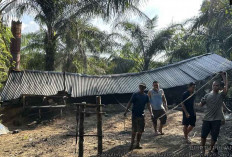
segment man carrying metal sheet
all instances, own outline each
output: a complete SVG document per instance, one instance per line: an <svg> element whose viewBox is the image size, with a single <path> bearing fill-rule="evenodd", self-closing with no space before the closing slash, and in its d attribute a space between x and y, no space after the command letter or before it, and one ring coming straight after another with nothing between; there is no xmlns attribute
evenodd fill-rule
<svg viewBox="0 0 232 157"><path fill-rule="evenodd" d="M227 73L221 73L222 78L225 85L223 89L224 90L220 90L220 82L218 81L214 81L212 87L213 91L212 91L204 96L201 101L200 105L202 106L206 105L207 109L205 115L203 119L202 129L201 136L201 140L202 150L201 154L204 155L205 153L205 147L206 139L209 133L211 133L211 144L209 154L211 154L214 152L212 151L216 142L220 131L221 121L223 118L223 114L222 110L223 106L223 101L226 95L228 90L228 86Z"/></svg>
<svg viewBox="0 0 232 157"><path fill-rule="evenodd" d="M155 133L155 136L159 135L163 135L164 134L162 130L163 127L166 123L167 117L166 112L168 108L167 107L167 103L163 89L161 89L160 90L158 81L154 81L153 84L153 89L149 90L148 94L152 108L153 115L154 115L152 119L153 121ZM157 130L157 121L159 118L160 122L159 130Z"/></svg>
<svg viewBox="0 0 232 157"><path fill-rule="evenodd" d="M146 86L144 83L140 83L142 84L139 84L139 92L134 93L131 98L127 106L124 116L126 116L129 109L132 104L133 104L132 109L132 133L130 150L134 149L133 148L134 140L137 133L137 141L135 149L142 149L141 145L140 147L140 142L142 134L144 131L145 124L144 113L145 106L147 103L147 106L151 115L153 116L151 108L149 101L149 99L146 93L144 93L145 88L146 90Z"/></svg>
<svg viewBox="0 0 232 157"><path fill-rule="evenodd" d="M192 130L195 126L196 120L196 113L194 107L195 94L194 96L193 94L195 90L196 84L192 82L188 85L188 89L187 91L183 93L182 100L183 98L184 103L182 103L183 115L182 124L184 125L183 129L184 135L184 137L187 143L190 144L191 142L189 138L188 139L188 135Z"/></svg>

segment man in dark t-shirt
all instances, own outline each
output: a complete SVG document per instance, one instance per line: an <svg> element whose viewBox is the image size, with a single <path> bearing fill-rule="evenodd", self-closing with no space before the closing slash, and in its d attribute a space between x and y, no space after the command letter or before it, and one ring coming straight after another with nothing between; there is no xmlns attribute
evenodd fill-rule
<svg viewBox="0 0 232 157"><path fill-rule="evenodd" d="M139 92L134 93L131 98L127 106L124 116L127 114L128 110L133 103L132 110L132 134L130 150L134 149L133 148L134 140L137 133L137 141L135 149L141 149L140 145L139 145L142 134L144 132L145 122L144 117L144 113L145 105L147 104L149 110L152 116L153 116L148 96L144 91L146 89L146 85L143 83L142 82L139 86Z"/></svg>
<svg viewBox="0 0 232 157"><path fill-rule="evenodd" d="M182 124L184 125L183 129L184 135L184 137L187 143L191 143L190 139L189 139L188 135L192 130L195 126L196 119L196 115L194 107L195 95L193 95L193 94L195 90L196 84L192 82L188 85L188 89L187 91L183 93L182 100L185 103L182 103L183 115Z"/></svg>

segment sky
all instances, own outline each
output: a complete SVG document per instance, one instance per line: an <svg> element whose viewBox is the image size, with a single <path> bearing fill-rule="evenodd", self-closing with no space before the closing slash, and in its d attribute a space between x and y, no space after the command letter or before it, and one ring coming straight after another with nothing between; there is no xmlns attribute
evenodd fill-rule
<svg viewBox="0 0 232 157"><path fill-rule="evenodd" d="M168 26L172 23L179 23L185 21L185 20L193 17L198 15L203 0L142 0L145 1L139 7L139 9L143 12L149 17L151 18L157 15L158 16L157 29L160 29ZM22 33L26 33L38 31L39 29L39 25L37 25L33 18L27 15L24 15L22 19ZM96 26L101 30L110 32L111 30L111 25L108 24L104 22L100 19L94 19L92 23Z"/></svg>

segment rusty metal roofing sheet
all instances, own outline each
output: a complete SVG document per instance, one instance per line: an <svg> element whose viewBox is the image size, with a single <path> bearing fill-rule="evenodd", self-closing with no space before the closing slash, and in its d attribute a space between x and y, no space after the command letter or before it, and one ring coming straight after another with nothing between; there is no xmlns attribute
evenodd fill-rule
<svg viewBox="0 0 232 157"><path fill-rule="evenodd" d="M159 81L161 88L169 88L184 85L189 83L193 81L197 81L202 80L212 75L217 72L231 70L232 68L232 62L218 55L214 54L208 54L204 55L195 57L179 62L155 69L139 73L120 74L97 76L85 75L81 74L69 73L65 73L65 81L66 91L71 94L72 97L78 97L96 95L100 95L122 93L132 93L138 90L138 84L142 82L147 84L148 89L152 88L152 82L155 80ZM13 72L10 74L6 84L1 94L2 101L5 101L18 98L23 94L46 95L53 95L60 91L64 89L63 83L64 79L63 73L59 72L35 71L31 71L27 70L25 71L17 72Z"/></svg>

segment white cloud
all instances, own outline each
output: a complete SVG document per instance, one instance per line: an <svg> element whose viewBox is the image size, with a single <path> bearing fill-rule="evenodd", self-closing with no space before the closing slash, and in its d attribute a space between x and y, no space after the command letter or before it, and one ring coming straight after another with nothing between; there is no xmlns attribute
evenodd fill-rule
<svg viewBox="0 0 232 157"><path fill-rule="evenodd" d="M24 23L22 23L22 31L24 31L28 26L28 24Z"/></svg>
<svg viewBox="0 0 232 157"><path fill-rule="evenodd" d="M149 0L144 4L139 7L142 11L146 13L149 17L153 17L156 15L158 15L159 19L158 20L158 28L166 27L172 23L178 23L182 22L187 19L191 18L198 15L199 13L200 8L203 1L204 0Z"/></svg>
<svg viewBox="0 0 232 157"><path fill-rule="evenodd" d="M39 26L33 19L32 17L28 16L24 16L22 19L22 32L23 34L28 33L34 32L38 31L40 27Z"/></svg>

